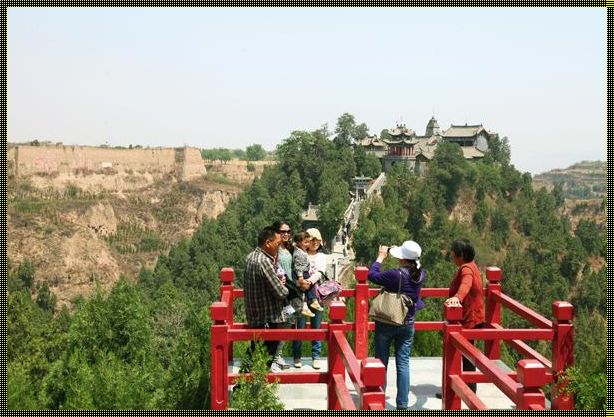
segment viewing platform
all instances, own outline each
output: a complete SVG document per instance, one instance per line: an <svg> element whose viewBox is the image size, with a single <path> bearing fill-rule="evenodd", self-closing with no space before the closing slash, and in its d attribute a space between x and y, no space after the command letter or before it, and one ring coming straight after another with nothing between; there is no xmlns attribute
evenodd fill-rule
<svg viewBox="0 0 614 417"><path fill-rule="evenodd" d="M484 328L462 329L462 307L442 306L444 321L415 322L415 331L441 331L443 353L441 358L425 358L415 357L410 359L410 409L512 409L543 410L547 408L562 410L573 409L573 396L565 391L564 373L573 363L573 306L565 301L553 301L552 306L553 321L548 319L503 293L501 284L502 272L498 267L487 267L486 272L487 284L484 289L486 314ZM305 358L303 368L267 374L268 381L279 381L279 395L287 409L394 409L396 388L394 360L390 362L387 370L378 358L368 357L370 332L374 331L375 323L369 321L369 300L380 292L378 288L370 288L367 282L368 268L358 267L354 271L356 288L342 290L338 301L333 301L328 308L329 321L317 329L250 329L243 323L234 323L234 302L244 296L244 291L234 287L234 270L224 267L221 272L221 301L211 304L211 409L228 409L230 390L239 375L233 356L235 342L248 342L252 340L320 340L327 344L328 356L320 361L321 369L312 369L310 358ZM503 328L501 320L502 307L524 319L532 328ZM502 342L517 352L521 358L513 367L504 365L500 359ZM422 288L421 298L446 298L448 288ZM525 342L542 340L550 345L550 357L545 357ZM461 367L462 355L474 364L477 371L463 371ZM343 300L354 297L352 321L348 321L348 309ZM477 383L477 394L471 391L467 383ZM473 340L483 342L483 350L471 344ZM353 333L353 347L346 338L349 332ZM551 402L546 401L544 389L549 389ZM443 393L441 401L434 396L439 392ZM386 392L382 389L387 380Z"/></svg>
<svg viewBox="0 0 614 417"><path fill-rule="evenodd" d="M442 410L442 401L435 396L441 389L442 357L411 357L410 362L410 387L409 408L416 410ZM301 409L323 410L327 408L327 384L278 384L278 397L284 404L286 410ZM478 384L477 393L489 409L515 409L514 403L508 398L492 383ZM386 409L395 409L396 386L395 357L390 357L387 375L388 385L386 391ZM305 356L302 360L303 367L299 369L292 366L284 372L298 373L315 371L311 366L311 358ZM355 403L359 397L347 373L346 372L346 386ZM229 364L229 373L239 373L240 360L236 359ZM328 369L326 360L322 360L320 372L326 373ZM499 367L506 372L512 372L504 363L498 362ZM286 356L285 363L292 364L292 358ZM463 409L468 408L464 404Z"/></svg>

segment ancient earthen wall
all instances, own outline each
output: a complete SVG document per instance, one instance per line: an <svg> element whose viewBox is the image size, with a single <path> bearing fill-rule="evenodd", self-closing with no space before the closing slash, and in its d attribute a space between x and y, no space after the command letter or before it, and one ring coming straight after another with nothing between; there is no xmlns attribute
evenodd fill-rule
<svg viewBox="0 0 614 417"><path fill-rule="evenodd" d="M127 173L172 174L177 175L179 179L185 179L204 174L206 170L198 149L194 148L163 148L121 149L79 146L37 146L19 145L10 149L7 158L13 161L15 174L21 177L36 174L59 175L69 175L87 172L116 173Z"/></svg>
<svg viewBox="0 0 614 417"><path fill-rule="evenodd" d="M201 176L206 172L205 166L199 149L195 148L185 148L185 159L183 165L183 171L182 176L184 179L188 179Z"/></svg>

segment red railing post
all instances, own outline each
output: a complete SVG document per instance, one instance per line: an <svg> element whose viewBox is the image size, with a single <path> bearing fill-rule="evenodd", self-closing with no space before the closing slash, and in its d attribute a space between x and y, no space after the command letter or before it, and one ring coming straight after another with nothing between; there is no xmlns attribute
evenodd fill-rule
<svg viewBox="0 0 614 417"><path fill-rule="evenodd" d="M228 324L226 323L228 306L225 302L213 302L210 308L210 313L213 323L211 327L211 353L211 376L210 380L211 390L211 409L223 410L228 408Z"/></svg>
<svg viewBox="0 0 614 417"><path fill-rule="evenodd" d="M343 331L343 321L346 315L346 305L341 301L333 301L330 305L329 316L330 322L328 332L328 382L327 386L328 402L328 409L341 409L341 405L336 393L334 381L334 376L338 374L345 382L345 368L340 348L335 340L334 335L334 331Z"/></svg>
<svg viewBox="0 0 614 417"><path fill-rule="evenodd" d="M378 409L385 409L385 395L382 386L384 384L386 376L386 369L380 359L374 358L366 358L361 361L360 377L365 386L366 390L361 397L361 409L367 409L371 410Z"/></svg>
<svg viewBox="0 0 614 417"><path fill-rule="evenodd" d="M518 409L545 409L545 397L543 391L539 388L547 383L545 367L538 361L533 359L523 359L518 362L517 369L517 380L523 387L519 390L516 404Z"/></svg>
<svg viewBox="0 0 614 417"><path fill-rule="evenodd" d="M442 409L461 409L461 401L450 386L449 379L450 375L456 375L461 376L462 370L461 362L462 358L461 352L457 350L450 339L451 332L461 332L462 328L460 324L463 312L462 307L454 307L444 306L444 312L445 320L443 328L443 356L442 379Z"/></svg>
<svg viewBox="0 0 614 417"><path fill-rule="evenodd" d="M502 272L500 268L496 267L486 267L486 276L488 281L486 297L485 320L488 324L501 325L501 305L497 302L493 296L493 294L500 294L502 291L501 281L502 277ZM489 341L485 341L485 354L490 359L500 359L500 340L493 340Z"/></svg>
<svg viewBox="0 0 614 417"><path fill-rule="evenodd" d="M228 309L227 316L226 320L229 327L232 327L234 323L234 298L233 294L235 274L233 268L226 267L221 269L220 274L220 278L222 282L220 293L220 297L222 297L224 293L229 293L229 296L227 300L228 305ZM233 344L234 343L230 342L228 352L228 360L232 361L234 356L233 353Z"/></svg>
<svg viewBox="0 0 614 417"><path fill-rule="evenodd" d="M552 304L552 311L554 316L553 327L554 334L552 344L552 362L553 382L551 390L551 409L573 409L574 403L573 394L565 392L565 382L563 378L566 369L574 365L573 334L573 325L571 321L573 318L573 305L568 302L562 301L557 301Z"/></svg>
<svg viewBox="0 0 614 417"><path fill-rule="evenodd" d="M354 332L355 339L354 342L354 349L356 357L359 360L367 358L368 354L368 350L369 302L369 288L367 281L368 269L365 267L356 267L355 270L356 285L355 290L355 308L354 321L355 319Z"/></svg>

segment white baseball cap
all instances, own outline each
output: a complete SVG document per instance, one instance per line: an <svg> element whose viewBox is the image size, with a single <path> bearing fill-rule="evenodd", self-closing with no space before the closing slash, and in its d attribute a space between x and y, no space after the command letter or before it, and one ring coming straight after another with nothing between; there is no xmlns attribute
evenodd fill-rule
<svg viewBox="0 0 614 417"><path fill-rule="evenodd" d="M415 260L418 268L420 268L420 264L419 259L421 255L422 250L419 244L413 241L406 241L400 246L395 246L389 249L389 253L394 257L400 259Z"/></svg>
<svg viewBox="0 0 614 417"><path fill-rule="evenodd" d="M322 241L322 238L320 233L318 229L314 228L310 228L306 230L306 233L310 235L312 237L318 239L316 240Z"/></svg>

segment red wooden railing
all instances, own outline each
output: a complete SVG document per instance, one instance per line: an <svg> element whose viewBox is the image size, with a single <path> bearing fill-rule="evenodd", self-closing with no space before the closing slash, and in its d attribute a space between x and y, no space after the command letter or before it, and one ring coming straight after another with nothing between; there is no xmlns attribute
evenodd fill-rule
<svg viewBox="0 0 614 417"><path fill-rule="evenodd" d="M551 409L573 409L573 398L564 392L562 375L566 368L573 364L573 305L559 301L553 303L554 323L502 293L501 284L501 269L489 266L486 271L488 284L485 290L486 302L486 327L481 329L463 329L459 323L463 308L444 308L445 321L416 322L416 331L443 331L442 405L444 409L459 409L462 401L471 409L485 409L485 404L468 388L467 383L493 383L521 409L545 409L545 398L541 387L551 384ZM357 266L355 273L357 283L355 289L343 289L339 297L355 297L354 322L346 322L346 305L341 301L334 301L329 308L330 323L322 323L321 329L248 329L244 323L235 323L233 317L234 299L243 297L243 290L234 288L234 270L224 267L221 272L221 301L212 303L211 309L211 405L212 409L226 409L228 405L228 386L234 383L238 375L228 373L228 364L232 357L233 342L254 340L325 340L328 344L328 372L280 372L267 376L270 381L278 380L281 384L324 383L328 386L328 409L384 409L385 397L381 388L385 379L385 369L379 359L368 358L368 333L374 330L374 323L368 321L369 298L376 296L380 290L367 286L367 268ZM517 363L516 372L505 373L498 367L501 340L525 357ZM504 329L501 325L501 307L509 309L537 327L536 329ZM552 344L552 361L525 344L524 340L549 340ZM448 288L423 288L420 297L447 298ZM346 370L359 396L359 405L354 403L345 382ZM465 355L478 369L473 372L462 372L461 367L461 355ZM484 340L484 353L474 347L470 340ZM345 336L350 331L354 332L354 345L353 350Z"/></svg>
<svg viewBox="0 0 614 417"><path fill-rule="evenodd" d="M573 397L564 390L564 382L561 377L565 369L573 365L573 328L571 322L573 315L573 307L569 302L557 301L552 304L552 309L555 320L551 321L502 293L501 284L502 274L500 268L490 267L485 271L488 282L486 289L486 327L479 329L463 329L458 322L462 317L462 307L444 307L445 320L443 330L444 347L442 381L443 409L460 409L461 400L471 409L485 409L484 405L466 384L492 382L509 398L515 403L518 409L543 409L545 405L545 397L540 387L551 384L551 409L573 409ZM516 372L506 373L500 370L495 361L500 358L500 344L502 340L524 357L517 364ZM505 307L538 328L535 329L504 329L501 325L501 307ZM524 340L547 340L551 342L552 360L549 360L526 344ZM466 356L478 369L474 372L461 372L461 355ZM484 353L473 346L468 340L485 340Z"/></svg>

